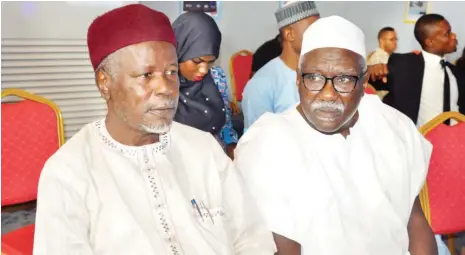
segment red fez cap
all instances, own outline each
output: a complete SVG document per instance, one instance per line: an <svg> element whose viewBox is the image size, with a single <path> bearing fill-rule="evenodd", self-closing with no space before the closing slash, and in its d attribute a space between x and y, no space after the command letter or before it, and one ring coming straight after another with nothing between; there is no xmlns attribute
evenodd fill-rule
<svg viewBox="0 0 465 255"><path fill-rule="evenodd" d="M172 43L176 48L176 40L174 32L167 16L161 12L156 11L140 4L131 4L110 11L96 18L89 27L87 35L87 44L90 57L94 70L96 69L103 59L112 53L124 47L142 42L153 41L162 41Z"/></svg>

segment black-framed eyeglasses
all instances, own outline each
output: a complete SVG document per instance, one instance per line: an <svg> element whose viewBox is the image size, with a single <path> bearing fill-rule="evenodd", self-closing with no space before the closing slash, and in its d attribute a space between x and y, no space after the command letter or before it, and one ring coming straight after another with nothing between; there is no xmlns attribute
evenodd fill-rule
<svg viewBox="0 0 465 255"><path fill-rule="evenodd" d="M358 76L346 75L339 75L332 77L327 77L323 75L316 73L302 73L302 77L303 83L306 89L310 91L322 91L329 79L331 81L335 90L339 93L348 93L352 92L355 88L359 80L365 75L367 71L365 71Z"/></svg>

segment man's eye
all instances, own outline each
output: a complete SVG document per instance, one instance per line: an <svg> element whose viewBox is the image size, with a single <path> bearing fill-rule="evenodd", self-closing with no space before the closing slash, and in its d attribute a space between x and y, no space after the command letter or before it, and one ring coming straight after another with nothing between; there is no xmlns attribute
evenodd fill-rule
<svg viewBox="0 0 465 255"><path fill-rule="evenodd" d="M152 77L152 73L145 73L141 75L138 77L145 79Z"/></svg>
<svg viewBox="0 0 465 255"><path fill-rule="evenodd" d="M311 81L318 82L316 81L321 81L322 79L323 78L317 75L309 75L307 78Z"/></svg>
<svg viewBox="0 0 465 255"><path fill-rule="evenodd" d="M169 75L177 75L178 73L178 71L176 70L170 70L166 71L166 74Z"/></svg>
<svg viewBox="0 0 465 255"><path fill-rule="evenodd" d="M337 77L336 80L336 82L344 84L347 83L351 83L352 81L353 80L349 77L341 76L342 77Z"/></svg>

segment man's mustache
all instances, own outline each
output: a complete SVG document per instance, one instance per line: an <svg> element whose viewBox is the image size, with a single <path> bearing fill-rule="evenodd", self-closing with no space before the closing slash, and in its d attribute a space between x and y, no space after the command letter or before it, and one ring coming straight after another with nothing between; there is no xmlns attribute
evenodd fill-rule
<svg viewBox="0 0 465 255"><path fill-rule="evenodd" d="M313 110L335 111L342 112L340 113L344 112L345 108L343 104L331 101L316 101L311 104Z"/></svg>
<svg viewBox="0 0 465 255"><path fill-rule="evenodd" d="M146 112L152 111L155 110L160 110L175 109L177 106L177 100L171 99L167 100L166 100L158 102L157 103L156 105L152 104L148 105L146 108Z"/></svg>

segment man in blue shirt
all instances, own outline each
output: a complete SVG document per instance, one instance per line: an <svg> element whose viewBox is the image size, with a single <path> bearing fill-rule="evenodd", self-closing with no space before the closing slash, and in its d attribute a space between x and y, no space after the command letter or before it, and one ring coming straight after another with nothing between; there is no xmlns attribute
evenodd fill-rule
<svg viewBox="0 0 465 255"><path fill-rule="evenodd" d="M279 33L276 37L266 42L262 45L254 52L253 56L251 77L260 69L273 59L279 56L282 52L281 41Z"/></svg>
<svg viewBox="0 0 465 255"><path fill-rule="evenodd" d="M319 18L319 13L313 1L290 1L275 13L276 18L279 26L283 49L281 55L270 61L257 72L247 84L243 93L242 107L244 115L244 122L245 130L249 127L265 112L272 112L277 113L285 110L299 102L296 81L296 70L298 63L301 47L303 33L311 24Z"/></svg>

